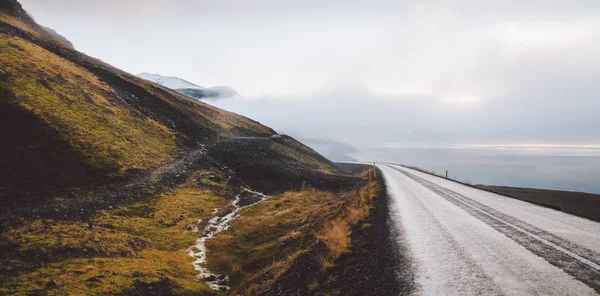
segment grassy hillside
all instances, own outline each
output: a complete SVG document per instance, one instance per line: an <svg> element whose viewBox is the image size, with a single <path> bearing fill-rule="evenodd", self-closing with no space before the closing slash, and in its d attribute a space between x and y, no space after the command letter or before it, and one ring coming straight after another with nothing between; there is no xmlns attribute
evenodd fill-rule
<svg viewBox="0 0 600 296"><path fill-rule="evenodd" d="M209 172L198 172L185 183L169 192L146 201L99 212L87 221L62 221L54 219L20 219L0 235L2 250L0 257L0 294L21 294L36 293L56 295L109 294L129 294L135 292L141 294L215 294L203 281L195 280L197 274L186 251L198 237L197 233L189 231L189 227L196 224L199 219L205 221L212 217L212 208L224 209L228 204L228 184L206 180ZM57 286L47 287L52 282ZM154 292L143 292L154 288Z"/></svg>
<svg viewBox="0 0 600 296"><path fill-rule="evenodd" d="M176 148L175 137L172 131L151 118L144 116L125 106L118 103L116 91L87 70L36 45L19 38L1 34L0 39L0 51L2 55L0 62L0 87L3 91L2 104L17 109L39 119L51 129L59 131L66 144L82 154L83 159L90 167L108 171L114 175L122 175L129 168L149 169L167 161ZM13 128L18 129L20 122L13 122Z"/></svg>
<svg viewBox="0 0 600 296"><path fill-rule="evenodd" d="M19 201L40 197L40 192L63 192L76 188L123 180L165 165L190 151L219 144L217 140L232 141L242 138L260 138L268 140L276 134L273 130L249 119L182 96L176 92L138 78L78 52L42 35L29 25L6 13L0 13L0 86L3 128L2 134L6 140L1 143L3 165L0 172L1 183L0 194L4 200ZM270 147L266 153L289 154L304 172L315 170L325 173L333 172L333 165L310 149L297 149L303 146L292 140L284 147ZM216 152L212 157L217 158L222 156ZM44 184L39 188L33 184ZM43 147L57 147L49 150Z"/></svg>
<svg viewBox="0 0 600 296"><path fill-rule="evenodd" d="M222 293L209 288L209 280L198 276L188 250L204 233L195 230L207 228L239 206L234 202L249 188L273 195L272 199L244 209L232 227L207 244L210 256L206 266L229 276L232 287L252 287L255 272L266 274L286 258L316 248L323 248L323 268L334 265L337 257L347 251L349 229L368 214L370 196L362 188L369 186L366 178L343 174L328 160L292 138L281 135L255 121L186 97L176 92L138 78L75 50L41 29L14 0L0 2L0 187L0 294L81 295L129 294L146 295L210 295ZM252 256L246 256L254 247L264 251ZM257 230L270 229L270 235L258 236ZM234 250L232 244L247 243L245 248ZM303 241L302 245L286 244L299 239Z"/></svg>

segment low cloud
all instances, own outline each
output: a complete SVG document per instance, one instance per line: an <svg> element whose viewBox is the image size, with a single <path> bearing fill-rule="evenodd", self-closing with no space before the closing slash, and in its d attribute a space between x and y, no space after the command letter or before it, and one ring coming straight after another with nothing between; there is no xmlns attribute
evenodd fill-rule
<svg viewBox="0 0 600 296"><path fill-rule="evenodd" d="M180 77L201 85L229 85L247 98L218 102L220 106L256 119L277 129L311 138L328 138L351 143L355 146L404 142L408 144L547 143L600 143L600 85L600 2L596 1L506 1L286 1L264 0L192 1L67 1L23 0L24 6L42 23L58 30L85 52L133 73L149 72Z"/></svg>

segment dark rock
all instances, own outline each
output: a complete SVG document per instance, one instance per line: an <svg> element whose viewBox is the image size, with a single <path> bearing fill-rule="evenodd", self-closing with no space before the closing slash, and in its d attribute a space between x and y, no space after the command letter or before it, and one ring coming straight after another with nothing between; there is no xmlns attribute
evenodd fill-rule
<svg viewBox="0 0 600 296"><path fill-rule="evenodd" d="M51 289L58 286L58 283L54 280L50 280L50 281L46 283L45 287L47 288L45 289Z"/></svg>
<svg viewBox="0 0 600 296"><path fill-rule="evenodd" d="M130 179L143 177L146 173L146 172L140 169L134 168L130 168L125 171L125 178Z"/></svg>

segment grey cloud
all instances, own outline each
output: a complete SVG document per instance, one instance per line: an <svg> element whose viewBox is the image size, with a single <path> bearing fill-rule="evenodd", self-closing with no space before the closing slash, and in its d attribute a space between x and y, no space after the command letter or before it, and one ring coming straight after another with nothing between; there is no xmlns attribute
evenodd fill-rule
<svg viewBox="0 0 600 296"><path fill-rule="evenodd" d="M133 73L150 72L181 77L201 85L229 85L248 98L220 103L223 107L254 118L277 129L311 138L327 138L348 142L357 146L390 143L459 143L600 143L600 87L598 81L600 72L600 2L595 0L571 1L353 1L232 0L218 1L115 1L22 0L24 5L41 23L59 31L76 44L77 48Z"/></svg>

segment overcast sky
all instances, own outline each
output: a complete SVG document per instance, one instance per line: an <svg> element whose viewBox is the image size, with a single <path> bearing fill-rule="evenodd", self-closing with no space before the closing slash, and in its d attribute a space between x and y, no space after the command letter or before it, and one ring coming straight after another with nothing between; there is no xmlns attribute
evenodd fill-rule
<svg viewBox="0 0 600 296"><path fill-rule="evenodd" d="M169 1L143 0L52 0L21 0L22 4L40 23L53 28L73 42L77 49L132 73L147 72L180 77L203 86L226 85L236 89L245 98L218 103L223 107L254 118L279 130L305 137L329 138L351 143L358 146L400 144L412 145L451 144L600 144L600 1L524 1L395 1L217 0L175 0Z"/></svg>

